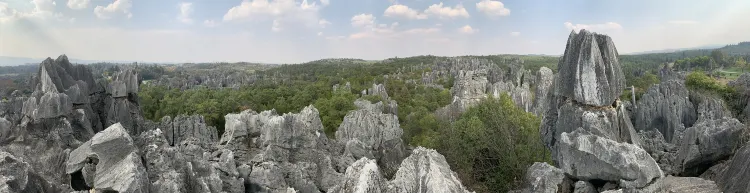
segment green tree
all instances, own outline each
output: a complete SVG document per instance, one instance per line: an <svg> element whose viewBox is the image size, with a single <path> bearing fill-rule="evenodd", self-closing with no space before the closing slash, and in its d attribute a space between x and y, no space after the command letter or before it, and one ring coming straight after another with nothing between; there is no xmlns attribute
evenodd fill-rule
<svg viewBox="0 0 750 193"><path fill-rule="evenodd" d="M505 192L517 188L521 185L525 171L533 162L541 162L550 161L550 155L540 140L538 129L541 121L532 114L526 112L515 105L509 96L504 94L497 99L490 98L471 108L466 112L451 126L440 129L438 150L444 155L451 166L465 183L474 190L480 192Z"/></svg>
<svg viewBox="0 0 750 193"><path fill-rule="evenodd" d="M720 66L724 66L726 58L727 58L727 54L723 51L719 49L714 49L711 53L711 54L712 59L716 62L716 64Z"/></svg>

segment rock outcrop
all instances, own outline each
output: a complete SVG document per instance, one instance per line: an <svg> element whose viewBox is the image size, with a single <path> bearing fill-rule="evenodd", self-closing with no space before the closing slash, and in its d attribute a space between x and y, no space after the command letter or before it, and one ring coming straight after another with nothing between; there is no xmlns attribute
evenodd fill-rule
<svg viewBox="0 0 750 193"><path fill-rule="evenodd" d="M168 116L163 117L158 127L163 130L165 136L170 145L179 144L186 139L191 137L199 140L204 143L216 143L218 140L218 131L213 127L207 125L203 116L199 115L186 116L182 115L178 115L173 119Z"/></svg>
<svg viewBox="0 0 750 193"><path fill-rule="evenodd" d="M541 67L537 73L535 82L536 84L533 105L533 113L538 116L543 116L544 112L548 107L546 106L548 101L547 96L549 92L554 80L554 76L553 71L546 67Z"/></svg>
<svg viewBox="0 0 750 193"><path fill-rule="evenodd" d="M559 74L554 87L555 95L566 97L584 105L599 106L610 106L620 95L625 86L625 78L620 66L618 59L618 53L612 40L609 36L588 32L590 31L582 30L578 33L572 32L569 37L564 55L560 60L558 67Z"/></svg>
<svg viewBox="0 0 750 193"><path fill-rule="evenodd" d="M624 88L624 77L617 58L618 54L611 39L607 36L589 32L581 29L580 33L573 32L569 38L565 53L558 65L559 74L555 77L546 102L547 109L544 114L540 131L543 141L552 153L553 160L559 163L559 154L556 145L561 134L567 132L569 133L578 128L595 135L618 142L637 144L639 139L624 109L617 98Z"/></svg>
<svg viewBox="0 0 750 193"><path fill-rule="evenodd" d="M720 188L725 192L750 192L750 183L747 182L747 179L750 179L750 165L746 164L750 161L750 145L746 144L736 152L734 156L728 162L726 167L722 172L721 170L718 178L717 176L717 183Z"/></svg>
<svg viewBox="0 0 750 193"><path fill-rule="evenodd" d="M566 188L566 177L564 173L561 169L557 168L546 163L536 162L529 167L526 172L525 177L525 183L524 188L518 192L523 193L546 193L569 192ZM583 180L578 182L584 182Z"/></svg>
<svg viewBox="0 0 750 193"><path fill-rule="evenodd" d="M582 129L578 129L571 133L562 133L560 142L558 141L559 154L558 162L562 170L567 174L582 180L602 180L619 182L620 187L635 188L643 188L652 183L654 181L664 176L658 165L649 155L647 152L635 145L625 143L621 143L602 137L587 133Z"/></svg>
<svg viewBox="0 0 750 193"><path fill-rule="evenodd" d="M36 173L33 170L29 163L14 156L7 152L0 151L0 192L11 193L40 192L61 192L62 190L56 188L43 179Z"/></svg>
<svg viewBox="0 0 750 193"><path fill-rule="evenodd" d="M71 175L71 186L76 190L87 190L93 188L99 191L138 192L149 192L146 170L143 165L137 149L133 143L132 139L124 128L119 124L114 124L103 131L97 134L90 140L71 152L66 167L67 174ZM94 167L93 171L85 169L91 165ZM94 172L94 174L88 174L88 172Z"/></svg>
<svg viewBox="0 0 750 193"><path fill-rule="evenodd" d="M450 168L444 157L434 150L428 149L422 147L418 147L412 151L410 156L404 159L389 186L397 192L469 192L461 183L457 176Z"/></svg>
<svg viewBox="0 0 750 193"><path fill-rule="evenodd" d="M721 160L726 159L733 154L732 150L740 143L740 137L746 126L733 118L724 117L720 119L702 121L687 129L680 145L675 164L682 169L682 175L695 176L699 175L705 171L711 166Z"/></svg>
<svg viewBox="0 0 750 193"><path fill-rule="evenodd" d="M668 142L677 144L682 133L684 133L685 129L692 126L697 119L695 107L689 100L689 93L684 84L676 80L670 80L653 86L644 94L638 102L635 119L635 127L639 130L657 130L664 135L664 139Z"/></svg>
<svg viewBox="0 0 750 193"><path fill-rule="evenodd" d="M120 72L116 73L108 91L112 98L112 102L107 115L106 125L111 125L117 123L122 124L131 135L136 135L145 130L142 124L144 119L142 117L137 95L140 83L139 81L137 72L133 69L128 68Z"/></svg>

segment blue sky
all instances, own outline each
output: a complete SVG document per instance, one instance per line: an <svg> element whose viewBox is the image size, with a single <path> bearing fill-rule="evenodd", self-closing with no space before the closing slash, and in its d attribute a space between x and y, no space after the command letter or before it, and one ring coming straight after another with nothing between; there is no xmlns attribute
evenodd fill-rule
<svg viewBox="0 0 750 193"><path fill-rule="evenodd" d="M157 62L189 62L240 61L282 63L294 63L326 58L348 58L379 59L429 54L446 56L500 54L562 54L566 40L572 30L586 29L612 36L620 53L734 43L750 40L750 1L742 0L465 0L259 0L0 0L0 56L33 57L53 57L64 53L74 58L94 60L131 60Z"/></svg>

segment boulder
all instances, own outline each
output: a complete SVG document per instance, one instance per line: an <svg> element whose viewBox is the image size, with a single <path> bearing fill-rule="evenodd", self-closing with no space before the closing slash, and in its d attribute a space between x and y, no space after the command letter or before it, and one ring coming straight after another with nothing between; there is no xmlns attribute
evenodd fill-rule
<svg viewBox="0 0 750 193"><path fill-rule="evenodd" d="M352 139L356 139L362 142L367 146L374 149L381 147L388 140L398 139L402 136L403 132L399 125L398 118L396 115L388 114L384 114L378 111L374 111L366 109L362 109L349 112L344 118L335 134L337 140L344 142Z"/></svg>
<svg viewBox="0 0 750 193"><path fill-rule="evenodd" d="M579 181L574 184L574 189L573 193L597 193L597 191L593 184L589 183L591 182L583 181Z"/></svg>
<svg viewBox="0 0 750 193"><path fill-rule="evenodd" d="M367 158L361 158L346 169L346 171L341 183L328 190L327 192L334 193L358 193L381 192L388 192L387 190L388 186L386 181L381 174L379 169L375 161Z"/></svg>
<svg viewBox="0 0 750 193"><path fill-rule="evenodd" d="M734 118L724 117L724 118L713 120L707 120L697 123L692 127L688 128L685 133L677 155L676 163L682 170L682 175L692 176L696 176L701 174L717 161L725 159L732 155L732 150L739 144L741 135L746 126Z"/></svg>
<svg viewBox="0 0 750 193"><path fill-rule="evenodd" d="M54 187L48 182L43 179L37 174L33 170L30 164L21 159L20 159L5 151L0 151L0 192L9 193L42 192L58 192L63 191Z"/></svg>
<svg viewBox="0 0 750 193"><path fill-rule="evenodd" d="M746 144L737 151L727 164L728 165L722 174L720 174L716 181L720 188L725 192L750 192L750 183L748 183L747 179L750 179L750 165L747 164L750 163L750 145Z"/></svg>
<svg viewBox="0 0 750 193"><path fill-rule="evenodd" d="M451 170L444 157L434 150L421 147L416 147L410 156L404 159L395 175L394 179L390 182L389 189L396 190L395 192L452 192L456 193L461 192L469 192L461 183L456 174Z"/></svg>
<svg viewBox="0 0 750 193"><path fill-rule="evenodd" d="M642 96L637 105L635 120L635 128L638 130L658 130L664 137L667 142L678 144L681 134L687 128L692 126L697 119L696 111L694 106L689 99L689 92L683 83L675 80L670 80L653 86Z"/></svg>
<svg viewBox="0 0 750 193"><path fill-rule="evenodd" d="M96 134L93 138L71 152L66 167L67 174L71 175L71 181L80 181L84 179L76 178L87 163L94 163L96 166L96 173L95 177L94 188L99 191L104 191L111 190L121 192L148 192L148 178L137 149L127 131L119 124L115 124L101 132ZM74 184L74 189L79 190L84 190L92 187L76 187Z"/></svg>
<svg viewBox="0 0 750 193"><path fill-rule="evenodd" d="M618 53L611 38L609 36L593 33L586 30L581 30L578 34L574 31L570 34L564 55L560 60L558 64L558 77L555 88L555 95L564 96L585 105L600 106L609 106L618 98L625 87L625 78L620 66L618 59Z"/></svg>
<svg viewBox="0 0 750 193"><path fill-rule="evenodd" d="M651 130L647 131L641 131L638 133L641 139L640 146L651 155L651 156L659 165L662 171L666 174L670 174L675 175L681 172L674 163L676 159L678 148L676 145L666 142L662 134L657 130Z"/></svg>
<svg viewBox="0 0 750 193"><path fill-rule="evenodd" d="M525 188L520 192L541 193L550 193L565 192L569 188L563 187L567 185L565 185L565 176L562 170L546 163L540 162L536 162L529 167L526 172L525 177Z"/></svg>
<svg viewBox="0 0 750 193"><path fill-rule="evenodd" d="M556 144L560 135L565 132L572 133L574 129L580 128L589 133L612 140L616 142L621 142L634 144L638 144L640 139L633 128L627 115L620 109L606 107L602 108L593 108L579 105L571 101L567 101L558 108L556 112L552 113L548 112L544 119L541 130L543 140L552 153L553 160L559 161L557 149L554 147Z"/></svg>
<svg viewBox="0 0 750 193"><path fill-rule="evenodd" d="M662 186L662 192L669 193L720 193L722 192L718 187L713 181L705 180L700 178L692 177L680 177L668 176L663 179Z"/></svg>
<svg viewBox="0 0 750 193"><path fill-rule="evenodd" d="M619 143L610 139L591 134L580 128L570 133L566 132L562 134L557 146L559 159L558 160L559 165L565 173L579 180L602 180L619 182L621 187L634 188L641 188L647 186L653 181L664 176L658 165L648 154L648 153L636 145L625 143Z"/></svg>

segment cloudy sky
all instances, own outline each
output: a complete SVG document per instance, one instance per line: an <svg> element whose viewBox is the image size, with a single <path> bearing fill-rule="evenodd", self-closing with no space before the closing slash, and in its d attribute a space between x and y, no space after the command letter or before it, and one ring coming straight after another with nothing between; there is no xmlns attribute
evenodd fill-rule
<svg viewBox="0 0 750 193"><path fill-rule="evenodd" d="M30 57L34 58L51 57L64 53L73 58L96 60L132 60L156 62L190 62L239 61L293 63L325 58L350 58L377 59L430 54L447 56L501 54L562 54L569 31L583 28L611 35L621 53L733 43L750 40L750 0L491 0L204 0L0 0L0 56Z"/></svg>

